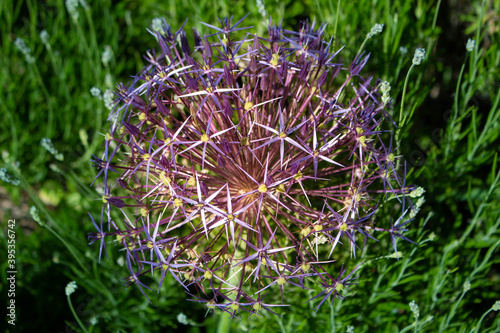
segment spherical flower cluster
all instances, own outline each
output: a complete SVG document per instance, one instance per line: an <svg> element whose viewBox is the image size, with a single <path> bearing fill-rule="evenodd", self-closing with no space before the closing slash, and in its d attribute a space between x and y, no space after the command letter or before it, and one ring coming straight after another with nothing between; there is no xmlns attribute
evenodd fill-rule
<svg viewBox="0 0 500 333"><path fill-rule="evenodd" d="M359 76L370 55L359 55L349 67L344 67L331 41L323 40L324 28L304 23L298 32L285 30L271 23L267 38L245 33L246 29L226 18L219 27L206 24L215 33L202 37L195 31L194 44L190 45L183 29L173 33L168 25L151 32L159 41L161 56L152 51L147 54L148 64L130 86L118 86L116 105L109 118L112 127L105 137L103 157L93 159L103 181L103 206L99 225L92 219L98 233L90 234L91 242L100 241L100 257L110 239L125 251L129 276L125 281L137 285L144 294L146 275L158 276L158 293L166 275L171 275L195 301L204 303L208 309L220 309L236 316L242 311L258 314L263 309L272 312L272 306L283 306L283 289L288 288L304 288L309 279L323 290L312 298L320 300L318 307L328 299L340 298L353 282L355 269L346 275L344 266L332 264L331 256L346 245L353 256L376 231L388 233L396 251L396 238L408 239L403 235L408 220L403 214L386 228L376 226L375 215L379 201L389 196L404 209L410 204L407 194L413 189L405 185L405 177L398 172L399 161L391 144L385 145L381 136L390 136L381 126L392 123L387 111L391 104L382 102L379 92L382 81ZM275 296L264 299L272 289Z"/></svg>

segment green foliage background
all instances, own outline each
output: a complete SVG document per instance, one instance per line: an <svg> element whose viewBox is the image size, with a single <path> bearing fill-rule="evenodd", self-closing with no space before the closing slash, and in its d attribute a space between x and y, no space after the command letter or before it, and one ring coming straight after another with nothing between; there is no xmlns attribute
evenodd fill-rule
<svg viewBox="0 0 500 333"><path fill-rule="evenodd" d="M500 299L499 247L500 243L500 168L497 163L499 141L500 57L500 1L375 1L369 0L263 1L267 14L287 28L297 29L300 21L307 19L328 23L327 32L339 47L345 45L343 53L344 64L352 61L375 22L385 24L384 31L363 44L372 57L363 72L390 81L395 105L393 117L401 124L399 153L408 161L408 182L424 186L426 202L406 235L419 245L398 243L403 255L398 261L391 256L388 239L381 239L381 244L371 244L363 257L348 260L352 263L365 262L357 274L359 282L342 302L338 300L314 313L312 303L303 303L314 291L292 291L285 295L289 307L278 310L282 317L269 315L231 320L225 315L206 316L201 305L186 301L186 296L173 279L166 280L160 294L149 293L153 304L149 305L137 288L124 288L120 279L128 274L120 262L121 253L108 244L109 260L98 263L98 246L87 246L86 234L94 230L87 213L98 214L101 203L96 189L89 186L96 174L90 162L91 154L99 155L108 111L101 100L89 94L91 88L109 89L119 82L126 82L147 63L142 57L148 49L157 48L155 38L146 31L154 17L162 17L176 30L187 20L187 32L194 26L202 35L210 32L201 22L216 24L217 18L232 15L237 19L250 13L244 24L265 35L267 16L262 15L255 1L234 2L225 0L201 1L104 0L80 2L77 20L72 19L63 0L5 0L0 2L0 107L2 118L0 125L1 166L22 181L19 187L0 181L1 250L7 252L7 221L15 218L17 250L16 327L5 324L6 332L55 332L82 331L70 309L64 291L66 284L74 279L80 288L71 296L73 307L88 332L156 332L165 331L216 332L345 332L351 325L358 332L500 332L500 319L491 306ZM402 119L399 114L405 81L416 47L425 47L428 53L422 64L411 69L406 90ZM49 138L65 159L60 162L40 145L42 138ZM24 39L35 61L30 64L14 44L16 38ZM1 261L0 295L7 295L7 261ZM36 224L29 213L29 206L37 206L43 225ZM107 45L112 49L112 61L105 65L100 58ZM413 299L419 307L420 316L416 319L408 306ZM469 54L465 48L468 37L476 40L476 46ZM46 29L50 43L45 45L38 34ZM185 314L187 322L178 316Z"/></svg>

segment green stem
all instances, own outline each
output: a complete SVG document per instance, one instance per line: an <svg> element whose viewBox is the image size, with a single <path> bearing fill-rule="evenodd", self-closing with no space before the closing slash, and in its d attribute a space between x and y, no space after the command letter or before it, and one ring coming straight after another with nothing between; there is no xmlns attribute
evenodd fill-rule
<svg viewBox="0 0 500 333"><path fill-rule="evenodd" d="M480 332L480 328L483 320L493 309L490 308L490 309L483 314L480 319L477 325L474 327L473 328L470 333Z"/></svg>
<svg viewBox="0 0 500 333"><path fill-rule="evenodd" d="M454 112L452 120L449 127L447 131L448 133L448 137L446 141L446 145L444 155L444 161L446 162L449 154L451 142L452 142L452 135L455 125L456 120L458 116L458 98L463 74L465 67L465 61L461 69L456 87L454 106Z"/></svg>
<svg viewBox="0 0 500 333"><path fill-rule="evenodd" d="M231 322L231 318L229 314L225 312L221 315L220 316L219 321L217 329L217 333L223 333L230 332Z"/></svg>
<svg viewBox="0 0 500 333"><path fill-rule="evenodd" d="M67 295L68 304L69 304L71 311L76 320L83 332L88 333L87 329L85 327L79 318L74 309L71 300L70 295Z"/></svg>
<svg viewBox="0 0 500 333"><path fill-rule="evenodd" d="M335 36L336 43L338 42L337 33L337 28L339 19L340 7L341 0L338 0L337 7L336 15L335 20L333 35Z"/></svg>

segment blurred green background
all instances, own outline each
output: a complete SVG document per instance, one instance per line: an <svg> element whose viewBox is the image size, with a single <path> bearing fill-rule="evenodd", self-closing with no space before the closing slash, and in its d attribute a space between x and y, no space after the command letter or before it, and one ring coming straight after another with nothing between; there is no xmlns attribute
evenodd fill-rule
<svg viewBox="0 0 500 333"><path fill-rule="evenodd" d="M97 1L44 1L4 0L0 2L0 142L2 177L0 184L0 221L2 228L0 248L7 253L8 219L15 219L17 252L16 327L3 323L7 332L81 332L63 291L68 282L75 280L80 288L71 296L73 308L88 332L161 332L180 331L203 332L313 332L406 332L500 332L500 320L493 306L500 298L499 246L500 204L498 153L499 140L500 58L500 1L340 1L336 0L286 1ZM128 275L121 253L108 244L109 259L98 263L98 246L88 246L87 234L94 229L87 213L100 214L99 188L89 187L96 174L90 160L92 154L100 155L109 111L105 103L105 92L120 82L127 83L147 62L141 57L150 49L158 49L155 38L146 30L155 18L164 18L175 32L187 18L186 30L192 43L191 28L197 28L201 35L211 33L201 22L217 25L217 18L233 15L236 20L249 13L242 25L254 27L250 31L265 35L269 15L288 29L298 29L301 19L327 23L326 31L338 47L346 45L341 57L348 65L361 47L372 54L364 73L390 81L395 104L393 117L398 121L404 85L416 47L426 48L426 59L409 73L403 109L406 119L400 133L399 153L408 161L408 182L425 187L425 201L407 235L419 245L398 243L403 256L399 261L390 256L389 239L382 239L380 245L370 245L358 275L358 283L344 299L313 313L312 304L302 302L311 292L288 292L285 302L293 306L279 310L280 317L270 315L232 320L218 314L205 316L206 309L190 301L173 279L166 279L161 294L150 292L151 306L135 287L125 288L121 279ZM7 305L7 261L1 261L0 295ZM383 32L363 42L375 23L385 24ZM419 318L409 309L411 300L419 307ZM475 40L475 46L466 51L468 38Z"/></svg>

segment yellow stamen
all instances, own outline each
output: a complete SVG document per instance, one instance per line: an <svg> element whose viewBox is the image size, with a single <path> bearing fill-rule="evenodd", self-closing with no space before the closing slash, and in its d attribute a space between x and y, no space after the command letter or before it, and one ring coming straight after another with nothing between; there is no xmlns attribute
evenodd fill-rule
<svg viewBox="0 0 500 333"><path fill-rule="evenodd" d="M204 142L208 142L210 140L208 135L207 134L203 134L201 137L200 141Z"/></svg>
<svg viewBox="0 0 500 333"><path fill-rule="evenodd" d="M253 104L254 106L253 102L249 101L247 101L246 103L245 101L244 107L245 111L248 111L253 108Z"/></svg>
<svg viewBox="0 0 500 333"><path fill-rule="evenodd" d="M305 237L311 232L311 228L307 227L303 229L300 232L301 236Z"/></svg>
<svg viewBox="0 0 500 333"><path fill-rule="evenodd" d="M174 206L177 208L182 206L182 199L178 198L177 197L174 201Z"/></svg>
<svg viewBox="0 0 500 333"><path fill-rule="evenodd" d="M278 65L279 59L279 54L276 54L276 53L272 55L272 59L270 61L271 66L276 67Z"/></svg>
<svg viewBox="0 0 500 333"><path fill-rule="evenodd" d="M285 185L283 183L279 185L278 186L276 189L277 192L281 193L285 193L286 191Z"/></svg>

